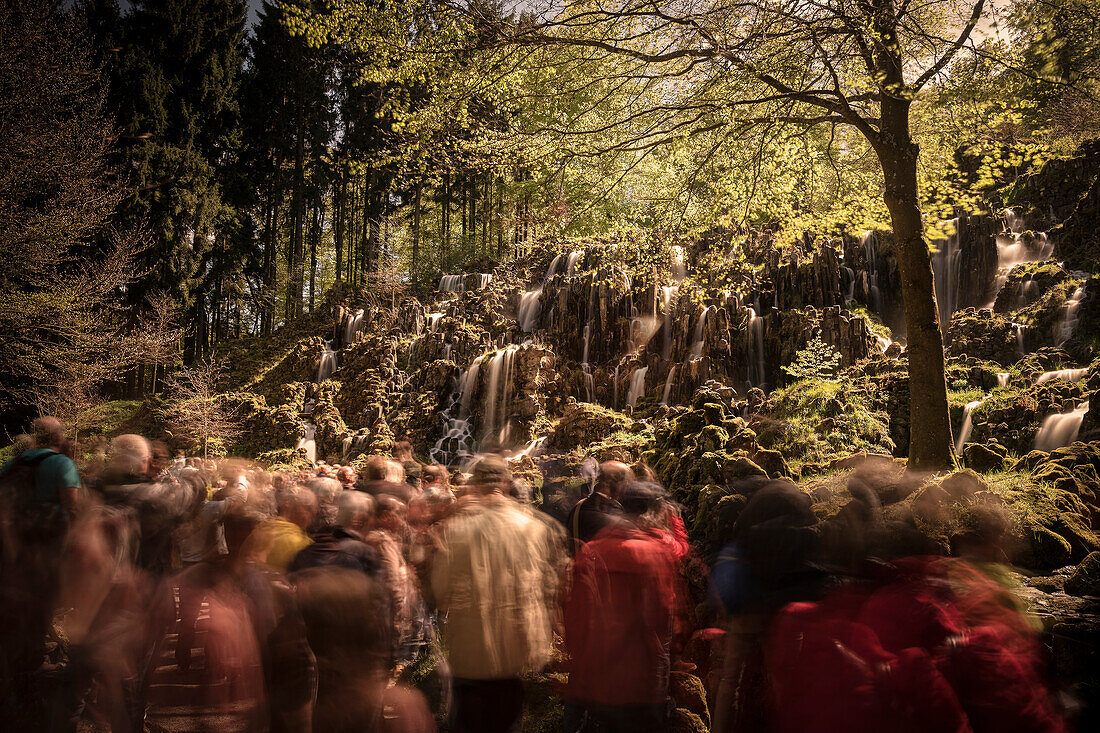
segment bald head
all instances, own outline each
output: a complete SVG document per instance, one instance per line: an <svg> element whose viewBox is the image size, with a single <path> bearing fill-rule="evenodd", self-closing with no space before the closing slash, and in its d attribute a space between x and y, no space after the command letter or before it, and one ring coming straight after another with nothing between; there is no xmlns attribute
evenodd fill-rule
<svg viewBox="0 0 1100 733"><path fill-rule="evenodd" d="M608 461L601 464L595 487L595 491L616 500L621 497L626 486L635 480L635 474L628 464L616 461Z"/></svg>

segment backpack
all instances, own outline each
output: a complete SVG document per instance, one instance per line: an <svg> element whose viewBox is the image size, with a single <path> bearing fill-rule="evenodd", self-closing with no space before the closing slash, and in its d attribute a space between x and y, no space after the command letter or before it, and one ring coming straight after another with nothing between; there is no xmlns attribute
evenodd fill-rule
<svg viewBox="0 0 1100 733"><path fill-rule="evenodd" d="M38 501L36 495L36 477L41 464L57 453L49 452L30 458L24 453L17 457L5 472L0 473L0 549L6 558L24 543L49 542L63 535L67 527L67 519L60 505L49 502Z"/></svg>

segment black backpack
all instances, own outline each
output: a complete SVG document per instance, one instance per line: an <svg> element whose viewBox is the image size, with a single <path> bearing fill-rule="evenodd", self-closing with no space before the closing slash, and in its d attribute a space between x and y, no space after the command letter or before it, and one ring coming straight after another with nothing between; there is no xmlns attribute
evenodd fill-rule
<svg viewBox="0 0 1100 733"><path fill-rule="evenodd" d="M36 497L36 477L41 464L57 453L50 452L31 457L21 453L8 468L0 474L0 542L6 555L24 543L50 541L64 534L67 527L67 519L60 505L50 502L38 501Z"/></svg>

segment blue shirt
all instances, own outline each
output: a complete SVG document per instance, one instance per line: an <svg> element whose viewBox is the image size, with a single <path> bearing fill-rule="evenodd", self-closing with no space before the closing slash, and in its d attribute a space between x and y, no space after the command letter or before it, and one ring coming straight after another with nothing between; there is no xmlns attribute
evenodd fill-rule
<svg viewBox="0 0 1100 733"><path fill-rule="evenodd" d="M32 449L8 460L0 470L0 474L5 473L14 466L16 461L23 460L32 461L44 455L48 455L39 463L35 477L35 499L40 502L60 503L62 489L82 486L79 473L74 463L70 458L51 449Z"/></svg>

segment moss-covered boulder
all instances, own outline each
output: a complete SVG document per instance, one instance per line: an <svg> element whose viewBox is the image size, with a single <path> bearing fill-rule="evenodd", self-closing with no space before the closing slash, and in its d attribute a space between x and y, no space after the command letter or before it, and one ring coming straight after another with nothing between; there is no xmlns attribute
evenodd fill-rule
<svg viewBox="0 0 1100 733"><path fill-rule="evenodd" d="M1067 594L1079 596L1100 596L1100 552L1092 552L1081 561L1073 573L1065 582L1064 589Z"/></svg>
<svg viewBox="0 0 1100 733"><path fill-rule="evenodd" d="M803 464L826 464L840 457L862 452L889 455L896 446L890 436L887 413L873 407L871 398L864 390L847 380L806 379L772 393L764 410L754 416L750 424L761 446L779 453L796 469ZM774 459L770 456L756 461L762 465Z"/></svg>
<svg viewBox="0 0 1100 733"><path fill-rule="evenodd" d="M628 433L634 427L634 420L616 411L591 403L571 401L565 403L563 415L550 433L548 444L550 448L566 451L600 442L617 433Z"/></svg>
<svg viewBox="0 0 1100 733"><path fill-rule="evenodd" d="M302 419L294 407L284 404L269 406L262 395L249 392L233 392L218 396L227 414L232 415L241 427L241 433L232 449L233 453L250 457L280 449L293 449L306 433Z"/></svg>
<svg viewBox="0 0 1100 733"><path fill-rule="evenodd" d="M1008 449L995 442L985 443L968 443L964 449L964 458L968 467L980 472L986 472L998 469L1004 466L1008 455Z"/></svg>

